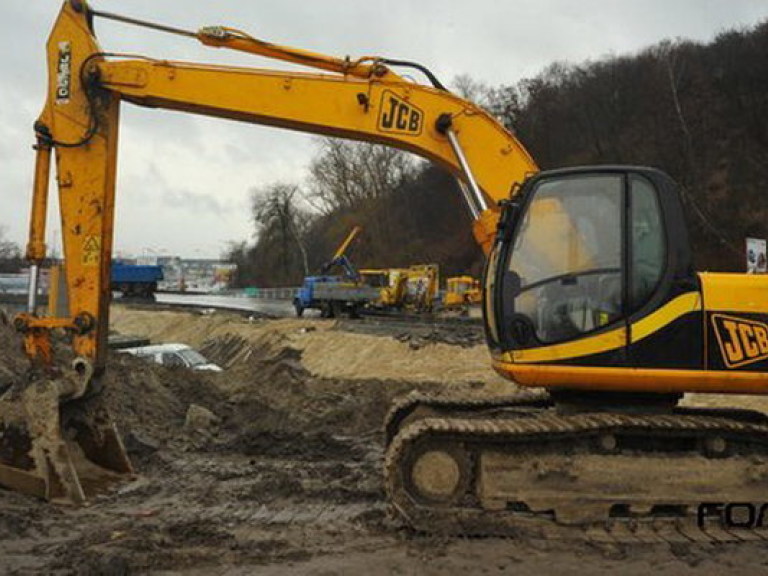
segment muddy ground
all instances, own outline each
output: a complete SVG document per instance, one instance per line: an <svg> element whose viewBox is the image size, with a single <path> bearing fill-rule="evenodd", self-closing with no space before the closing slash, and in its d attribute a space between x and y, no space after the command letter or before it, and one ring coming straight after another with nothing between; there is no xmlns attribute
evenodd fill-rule
<svg viewBox="0 0 768 576"><path fill-rule="evenodd" d="M511 388L488 369L484 347L475 335L422 327L404 337L399 328L369 328L319 320L263 320L234 315L136 311L125 308L114 310L114 328L160 341L184 341L198 347L227 368L222 374L211 374L161 368L124 355L113 355L104 393L138 472L137 479L81 508L61 507L0 489L0 574L369 574L678 574L768 573L768 547L761 544L604 544L528 538L453 538L413 534L389 515L381 481L381 423L393 397L414 389L429 390L448 388L480 394L506 392ZM0 325L0 388L25 370L19 341L8 327ZM717 404L722 399L706 398L706 402Z"/></svg>

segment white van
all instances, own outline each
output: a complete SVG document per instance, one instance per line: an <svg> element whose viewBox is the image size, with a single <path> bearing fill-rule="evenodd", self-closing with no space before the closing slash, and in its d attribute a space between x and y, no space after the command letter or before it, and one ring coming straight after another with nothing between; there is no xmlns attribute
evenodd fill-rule
<svg viewBox="0 0 768 576"><path fill-rule="evenodd" d="M201 354L187 345L178 343L168 343L131 348L121 349L117 352L131 354L138 357L148 359L162 365L171 367L176 366L180 366L195 370L206 370L210 371L221 372L222 368L217 365L210 362Z"/></svg>

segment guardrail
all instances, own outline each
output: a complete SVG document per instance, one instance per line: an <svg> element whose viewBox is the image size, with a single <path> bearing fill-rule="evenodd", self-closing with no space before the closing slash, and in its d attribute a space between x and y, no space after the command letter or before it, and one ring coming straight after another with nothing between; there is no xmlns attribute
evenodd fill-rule
<svg viewBox="0 0 768 576"><path fill-rule="evenodd" d="M211 291L203 291L187 290L183 291L173 290L157 290L158 294L190 296L210 296L240 298L251 298L269 300L292 300L297 295L299 288L294 287L261 288L253 287L249 287L244 289L227 289Z"/></svg>
<svg viewBox="0 0 768 576"><path fill-rule="evenodd" d="M11 273L0 274L0 294L26 294L29 281L29 273L23 273L13 274Z"/></svg>
<svg viewBox="0 0 768 576"><path fill-rule="evenodd" d="M27 310L27 298L26 294L10 293L0 293L0 308L6 315L10 317ZM38 298L38 313L46 313L47 309L48 299L47 295L40 295Z"/></svg>
<svg viewBox="0 0 768 576"><path fill-rule="evenodd" d="M254 287L248 287L243 290L244 296L260 299L283 300L293 300L297 295L299 288L297 287L260 288Z"/></svg>

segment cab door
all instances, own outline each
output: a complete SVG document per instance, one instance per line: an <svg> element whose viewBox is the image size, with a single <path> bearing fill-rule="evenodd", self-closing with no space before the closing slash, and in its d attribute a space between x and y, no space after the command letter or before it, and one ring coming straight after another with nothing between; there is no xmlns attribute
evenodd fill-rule
<svg viewBox="0 0 768 576"><path fill-rule="evenodd" d="M578 173L540 180L529 190L521 217L507 251L501 281L503 316L503 334L516 362L555 363L577 363L598 361L605 365L625 365L628 338L626 222L627 218L626 179L622 173Z"/></svg>
<svg viewBox="0 0 768 576"><path fill-rule="evenodd" d="M488 334L501 350L508 351L513 362L602 366L651 366L659 352L646 347L648 335L664 329L670 314L653 314L681 293L698 289L694 282L681 208L673 181L658 171L625 167L597 168L542 173L525 186L521 200L512 208L518 214L508 219L510 230L502 232L489 269L494 275L492 296L487 290Z"/></svg>

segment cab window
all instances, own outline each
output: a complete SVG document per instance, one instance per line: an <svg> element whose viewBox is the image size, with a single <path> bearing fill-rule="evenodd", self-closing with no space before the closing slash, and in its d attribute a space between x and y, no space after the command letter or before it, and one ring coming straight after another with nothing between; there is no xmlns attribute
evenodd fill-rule
<svg viewBox="0 0 768 576"><path fill-rule="evenodd" d="M527 318L538 340L543 343L551 343L575 338L584 333L609 325L621 317L623 309L622 230L623 195L623 176L615 174L590 174L543 180L535 190L516 235L508 266L514 292L514 312Z"/></svg>
<svg viewBox="0 0 768 576"><path fill-rule="evenodd" d="M648 301L660 281L663 271L666 257L665 248L665 239L657 195L653 186L645 178L634 177L631 182L631 257L632 261L631 270L631 288L632 310L637 310Z"/></svg>

